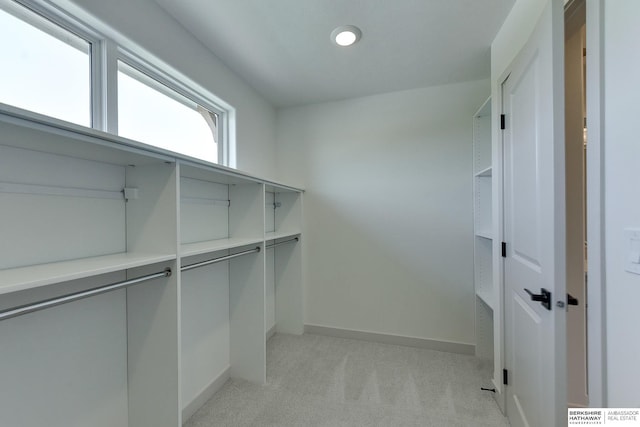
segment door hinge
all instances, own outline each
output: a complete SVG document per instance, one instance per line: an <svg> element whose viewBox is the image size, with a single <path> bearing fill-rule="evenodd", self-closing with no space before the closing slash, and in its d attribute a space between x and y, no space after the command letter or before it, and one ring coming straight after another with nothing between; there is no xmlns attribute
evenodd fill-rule
<svg viewBox="0 0 640 427"><path fill-rule="evenodd" d="M502 242L501 245L501 256L505 258L506 258L507 254L506 246L506 242Z"/></svg>
<svg viewBox="0 0 640 427"><path fill-rule="evenodd" d="M508 385L508 371L507 369L503 369L503 383L504 385Z"/></svg>
<svg viewBox="0 0 640 427"><path fill-rule="evenodd" d="M506 129L506 116L505 114L501 114L500 119L500 129L502 130Z"/></svg>

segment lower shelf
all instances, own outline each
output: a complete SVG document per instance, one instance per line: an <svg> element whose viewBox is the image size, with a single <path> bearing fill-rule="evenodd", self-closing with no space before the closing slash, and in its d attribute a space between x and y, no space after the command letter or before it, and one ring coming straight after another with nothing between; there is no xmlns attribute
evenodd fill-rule
<svg viewBox="0 0 640 427"><path fill-rule="evenodd" d="M475 232L475 236L490 240L492 240L492 234L490 230L479 230Z"/></svg>
<svg viewBox="0 0 640 427"><path fill-rule="evenodd" d="M182 244L180 249L181 257L185 257L204 254L221 250L237 248L244 246L263 243L262 235L261 237L249 238L237 238L219 239L208 241Z"/></svg>
<svg viewBox="0 0 640 427"><path fill-rule="evenodd" d="M271 232L265 233L265 241L267 241L285 238L290 237L296 237L300 235L300 231L278 231L274 232Z"/></svg>
<svg viewBox="0 0 640 427"><path fill-rule="evenodd" d="M176 254L121 253L52 263L8 269L0 271L0 295L31 289L63 282L95 276L103 274L135 268L176 259Z"/></svg>
<svg viewBox="0 0 640 427"><path fill-rule="evenodd" d="M477 289L476 292L477 297L484 303L488 306L487 307L493 310L493 296L488 290L482 289Z"/></svg>

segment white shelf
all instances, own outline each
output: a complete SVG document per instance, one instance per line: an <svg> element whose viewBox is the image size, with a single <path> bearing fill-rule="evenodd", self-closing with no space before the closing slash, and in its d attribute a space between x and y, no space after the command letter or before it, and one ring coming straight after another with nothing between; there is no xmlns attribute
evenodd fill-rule
<svg viewBox="0 0 640 427"><path fill-rule="evenodd" d="M487 370L485 381L489 384L490 377L494 376L491 372L494 362L494 306L497 296L494 291L493 258L493 200L492 169L491 102L489 98L478 111L473 119L473 154L474 228L474 279L475 295L476 355Z"/></svg>
<svg viewBox="0 0 640 427"><path fill-rule="evenodd" d="M481 288L477 289L476 288L476 293L477 297L485 303L489 308L493 310L493 300L491 292L485 289Z"/></svg>
<svg viewBox="0 0 640 427"><path fill-rule="evenodd" d="M88 277L144 266L176 259L176 254L120 253L116 254L37 265L7 269L0 271L0 295L16 292Z"/></svg>
<svg viewBox="0 0 640 427"><path fill-rule="evenodd" d="M132 268L142 275L176 267L180 258L206 259L213 252L265 246L265 238L277 241L301 236L303 190L120 137L0 104L0 153L4 227L1 234L11 244L0 250L0 298L6 298L3 310L54 294L123 279ZM152 286L132 286L125 293L113 294L37 314L37 322L8 322L10 347L19 349L23 340L37 341L36 359L24 359L18 350L8 365L12 371L35 372L49 354L60 354L59 361L71 357L84 367L99 359L113 374L80 380L80 390L97 390L109 394L116 383L122 406L109 410L131 425L162 425L179 418L180 405L196 408L221 372L228 368L236 377L262 384L266 377L265 323L267 308L265 285L267 273L272 284L271 314L279 332L302 334L304 327L301 245L287 245L285 250L264 251L257 255L238 257L223 267L184 276L178 267L171 276L155 281ZM25 393L14 393L15 401L32 401L32 388L40 401L49 401L49 389L70 375L53 364L51 380L42 381L38 375L27 375ZM273 193L279 208L271 209L273 232L265 234L265 190ZM23 380L17 375L0 388L3 392L15 389ZM102 347L76 345L87 337L100 339ZM46 333L47 325L72 325L53 335ZM122 188L138 189L138 197L123 198ZM52 315L68 323L47 321ZM63 411L75 411L72 401ZM38 390L39 381L51 387ZM206 364L189 363L193 360L207 360ZM98 306L101 310L87 310L87 306ZM77 325L85 335L77 334Z"/></svg>
<svg viewBox="0 0 640 427"><path fill-rule="evenodd" d="M265 191L275 193L300 193L305 191L300 188L298 188L274 182L264 181L265 185Z"/></svg>
<svg viewBox="0 0 640 427"><path fill-rule="evenodd" d="M491 177L492 175L492 167L490 166L480 171L475 174L476 177Z"/></svg>
<svg viewBox="0 0 640 427"><path fill-rule="evenodd" d="M239 238L219 239L194 243L182 244L181 247L181 257L185 257L204 254L222 250L231 249L254 244L262 244L264 239L255 237L257 238Z"/></svg>
<svg viewBox="0 0 640 427"><path fill-rule="evenodd" d="M486 239L491 240L493 239L492 234L490 230L479 230L475 232L475 235L478 237Z"/></svg>
<svg viewBox="0 0 640 427"><path fill-rule="evenodd" d="M58 154L83 159L122 165L140 165L176 161L172 153L165 150L156 149L148 145L94 129L81 126L55 119L0 103L0 133L7 137L3 139L3 144L37 151L54 152Z"/></svg>
<svg viewBox="0 0 640 427"><path fill-rule="evenodd" d="M3 145L14 146L38 151L53 152L60 155L121 165L139 165L170 162L179 162L185 171L184 176L200 179L210 179L215 175L215 181L228 184L256 183L265 185L279 192L303 193L304 189L262 178L240 170L209 162L109 133L68 122L6 104L0 103L0 133L4 136Z"/></svg>
<svg viewBox="0 0 640 427"><path fill-rule="evenodd" d="M276 231L278 232L273 232L265 233L265 241L267 241L286 238L289 237L296 237L300 235L302 233L299 231Z"/></svg>
<svg viewBox="0 0 640 427"><path fill-rule="evenodd" d="M485 117L489 117L490 119L491 113L491 98L489 97L478 110L475 114L474 117L479 117L477 118Z"/></svg>

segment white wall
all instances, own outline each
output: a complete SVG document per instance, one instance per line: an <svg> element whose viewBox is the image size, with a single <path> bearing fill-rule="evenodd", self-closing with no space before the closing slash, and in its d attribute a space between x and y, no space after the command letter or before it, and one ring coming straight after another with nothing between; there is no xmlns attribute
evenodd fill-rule
<svg viewBox="0 0 640 427"><path fill-rule="evenodd" d="M507 18L500 29L492 43L491 52L491 68L493 85L495 83L495 77L499 76L504 72L527 41L546 5L549 0L516 0Z"/></svg>
<svg viewBox="0 0 640 427"><path fill-rule="evenodd" d="M278 114L278 165L281 180L301 185L306 189L304 222L306 277L306 324L463 343L474 344L474 318L472 204L472 115L489 94L489 82L485 80L381 95L281 110Z"/></svg>
<svg viewBox="0 0 640 427"><path fill-rule="evenodd" d="M4 426L97 427L126 427L128 406L127 393L127 316L125 290L121 290L29 314L0 322L0 339L2 343L0 370L3 385L0 389L0 425Z"/></svg>
<svg viewBox="0 0 640 427"><path fill-rule="evenodd" d="M636 0L604 1L604 47L605 63L604 72L605 100L604 104L605 118L604 134L605 182L605 220L607 340L608 407L640 407L640 341L638 331L640 316L638 305L640 298L640 276L629 273L623 269L628 256L628 248L622 231L628 227L640 228L640 191L638 187L638 163L640 159L640 146L637 123L640 116L639 92L640 58L638 54L640 3Z"/></svg>
<svg viewBox="0 0 640 427"><path fill-rule="evenodd" d="M275 111L271 105L229 69L216 57L152 0L51 0L81 17L90 19L92 25L99 27L104 23L140 47L202 86L232 106L236 109L237 149L237 168L265 178L273 178L275 174ZM107 36L114 37L113 33Z"/></svg>

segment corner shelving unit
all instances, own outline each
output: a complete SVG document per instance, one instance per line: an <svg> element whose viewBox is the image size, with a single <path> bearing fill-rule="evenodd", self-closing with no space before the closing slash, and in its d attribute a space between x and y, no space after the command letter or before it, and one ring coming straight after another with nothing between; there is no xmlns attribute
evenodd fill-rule
<svg viewBox="0 0 640 427"><path fill-rule="evenodd" d="M263 219L264 215L263 184L244 177L233 176L211 167L178 160L180 175L180 267L223 258L227 256L257 248L259 252L201 266L181 273L181 367L183 411L185 420L218 390L222 383L231 376L262 384L266 378L266 347L263 339L265 302L264 289Z"/></svg>
<svg viewBox="0 0 640 427"><path fill-rule="evenodd" d="M302 221L302 194L291 187L272 185L265 185L266 212L265 220L266 264L266 290L267 300L266 325L265 332L267 339L276 332L299 334L303 334L303 313L302 274L302 243L301 239Z"/></svg>
<svg viewBox="0 0 640 427"><path fill-rule="evenodd" d="M85 425L89 419L93 427L178 427L232 376L259 383L266 382L266 313L271 309L279 331L302 333L301 190L120 137L0 104L0 203L2 207L0 258L0 389L0 425L27 427ZM273 284L273 304L267 303L266 288ZM274 196L269 209L264 208L270 193Z"/></svg>
<svg viewBox="0 0 640 427"><path fill-rule="evenodd" d="M491 104L492 100L488 99L473 117L473 167L474 223L474 279L476 299L476 356L481 359L483 368L487 371L484 379L488 382L493 379L494 340L493 325L493 311L496 300L493 285L493 265L492 198Z"/></svg>

